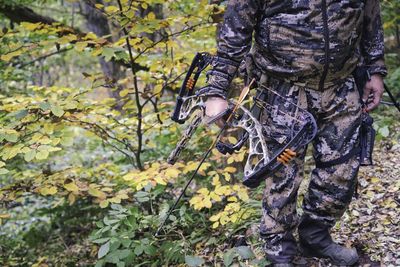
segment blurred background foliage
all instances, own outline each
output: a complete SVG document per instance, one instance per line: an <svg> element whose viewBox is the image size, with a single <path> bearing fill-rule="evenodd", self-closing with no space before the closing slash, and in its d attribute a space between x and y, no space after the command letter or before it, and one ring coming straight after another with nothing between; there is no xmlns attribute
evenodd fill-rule
<svg viewBox="0 0 400 267"><path fill-rule="evenodd" d="M225 3L220 1L188 0L169 1L91 0L0 0L0 125L0 265L5 266L153 266L186 264L190 266L240 263L255 266L264 266L256 227L260 217L262 188L249 192L240 182L244 151L229 157L214 151L181 203L171 217L160 237L154 239L154 233L186 181L189 174L196 168L198 160L215 134L216 129L205 129L197 133L177 164L171 166L166 163L166 157L181 137L184 127L175 124L169 118L174 105L176 93L194 54L199 51L215 52L215 31L222 18ZM386 81L398 99L400 95L399 23L400 19L400 1L382 1L389 73ZM383 106L374 114L380 138L398 139L398 133L393 132L391 126L396 119L393 109Z"/></svg>

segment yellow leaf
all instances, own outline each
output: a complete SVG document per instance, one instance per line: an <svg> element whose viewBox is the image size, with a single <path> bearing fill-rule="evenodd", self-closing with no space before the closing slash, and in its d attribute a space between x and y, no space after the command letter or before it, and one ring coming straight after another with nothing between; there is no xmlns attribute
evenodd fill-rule
<svg viewBox="0 0 400 267"><path fill-rule="evenodd" d="M165 176L166 176L170 178L177 178L179 176L180 172L180 171L176 169L170 168L171 169L167 169L165 172Z"/></svg>
<svg viewBox="0 0 400 267"><path fill-rule="evenodd" d="M213 207L212 206L211 200L209 196L205 197L203 201L204 205L204 207L209 208Z"/></svg>
<svg viewBox="0 0 400 267"><path fill-rule="evenodd" d="M217 174L215 174L212 181L212 185L217 186L221 184L220 181L219 175Z"/></svg>
<svg viewBox="0 0 400 267"><path fill-rule="evenodd" d="M375 177L372 177L371 180L372 183L378 183L380 181L379 178Z"/></svg>
<svg viewBox="0 0 400 267"><path fill-rule="evenodd" d="M2 55L1 55L0 59L6 62L8 62L14 57L21 55L24 51L20 49L21 50L19 50L12 52Z"/></svg>
<svg viewBox="0 0 400 267"><path fill-rule="evenodd" d="M71 42L77 40L77 36L73 34L70 34L66 35L58 39L58 43L61 44L66 44Z"/></svg>
<svg viewBox="0 0 400 267"><path fill-rule="evenodd" d="M202 188L198 190L197 193L204 195L208 195L209 194L209 190L206 188Z"/></svg>
<svg viewBox="0 0 400 267"><path fill-rule="evenodd" d="M228 136L228 141L233 144L236 144L238 142L236 138L232 136L230 136L229 138Z"/></svg>
<svg viewBox="0 0 400 267"><path fill-rule="evenodd" d="M232 215L231 215L230 219L232 223L233 221L233 223L237 222L238 218L238 214L236 213Z"/></svg>
<svg viewBox="0 0 400 267"><path fill-rule="evenodd" d="M122 177L125 181L130 181L134 179L135 173L130 172L130 173L127 174Z"/></svg>
<svg viewBox="0 0 400 267"><path fill-rule="evenodd" d="M98 47L98 48L93 49L91 54L94 56L98 56L102 54L103 50L102 47Z"/></svg>
<svg viewBox="0 0 400 267"><path fill-rule="evenodd" d="M210 195L211 199L212 199L217 202L222 201L222 198L220 196L213 192L211 192Z"/></svg>
<svg viewBox="0 0 400 267"><path fill-rule="evenodd" d="M103 192L95 188L91 187L90 189L89 187L88 193L93 196L96 197L98 197L100 199L104 199L106 198L106 194Z"/></svg>
<svg viewBox="0 0 400 267"><path fill-rule="evenodd" d="M89 32L89 34L88 32L84 38L86 40L95 40L97 39L97 35L92 32Z"/></svg>
<svg viewBox="0 0 400 267"><path fill-rule="evenodd" d="M41 190L39 190L42 195L53 195L57 193L57 188L54 186L50 186L52 187L43 187L39 189Z"/></svg>
<svg viewBox="0 0 400 267"><path fill-rule="evenodd" d="M221 213L217 213L219 214L214 215L209 218L209 220L213 222L218 221L221 215Z"/></svg>
<svg viewBox="0 0 400 267"><path fill-rule="evenodd" d="M197 168L198 164L197 162L189 162L185 167L183 170L184 175L185 174L191 171L193 171Z"/></svg>
<svg viewBox="0 0 400 267"><path fill-rule="evenodd" d="M129 94L130 90L128 89L124 89L120 91L119 94L121 97L124 97Z"/></svg>
<svg viewBox="0 0 400 267"><path fill-rule="evenodd" d="M238 200L236 196L232 196L227 199L229 202L237 202Z"/></svg>
<svg viewBox="0 0 400 267"><path fill-rule="evenodd" d="M198 196L195 196L191 198L189 202L191 205L194 205L201 202L202 200L202 198Z"/></svg>
<svg viewBox="0 0 400 267"><path fill-rule="evenodd" d="M109 201L107 200L102 200L99 205L100 205L101 208L105 208L109 205Z"/></svg>
<svg viewBox="0 0 400 267"><path fill-rule="evenodd" d="M68 196L68 200L70 205L73 205L74 204L76 200L76 196L72 193L71 192Z"/></svg>
<svg viewBox="0 0 400 267"><path fill-rule="evenodd" d="M219 195L221 196L224 195L229 195L231 193L231 189L227 186L218 186L216 187L214 192Z"/></svg>
<svg viewBox="0 0 400 267"><path fill-rule="evenodd" d="M164 181L163 177L157 176L156 176L155 181L159 184L164 185L168 184Z"/></svg>
<svg viewBox="0 0 400 267"><path fill-rule="evenodd" d="M149 15L148 13L147 17L149 20L153 20L157 18L156 17L154 13L153 12L149 12Z"/></svg>
<svg viewBox="0 0 400 267"><path fill-rule="evenodd" d="M235 173L236 172L236 168L234 167L227 167L223 170L226 172L231 173Z"/></svg>
<svg viewBox="0 0 400 267"><path fill-rule="evenodd" d="M11 214L0 214L0 218L2 219L6 219L11 217Z"/></svg>
<svg viewBox="0 0 400 267"><path fill-rule="evenodd" d="M226 181L230 181L231 177L232 176L228 173L224 173L223 176L224 174L224 178Z"/></svg>
<svg viewBox="0 0 400 267"><path fill-rule="evenodd" d="M219 222L217 221L213 223L212 228L214 228L214 229L218 227L219 226Z"/></svg>
<svg viewBox="0 0 400 267"><path fill-rule="evenodd" d="M75 192L79 191L79 189L77 185L73 182L65 184L64 183L64 188L68 190L68 191Z"/></svg>
<svg viewBox="0 0 400 267"><path fill-rule="evenodd" d="M33 31L38 28L43 24L39 23L36 23L22 22L20 25L27 30L32 31Z"/></svg>
<svg viewBox="0 0 400 267"><path fill-rule="evenodd" d="M245 190L241 190L238 192L238 196L242 201L247 202L249 199L249 197L246 191Z"/></svg>
<svg viewBox="0 0 400 267"><path fill-rule="evenodd" d="M77 42L74 47L75 47L76 50L80 52L81 52L87 47L88 43L86 42Z"/></svg>
<svg viewBox="0 0 400 267"><path fill-rule="evenodd" d="M111 203L121 203L121 198L117 196L116 197L110 198L107 200Z"/></svg>
<svg viewBox="0 0 400 267"><path fill-rule="evenodd" d="M107 6L105 9L106 13L113 13L119 11L119 8L115 6Z"/></svg>
<svg viewBox="0 0 400 267"><path fill-rule="evenodd" d="M220 221L221 225L225 225L226 223L230 221L230 220L226 213L223 213L221 216Z"/></svg>

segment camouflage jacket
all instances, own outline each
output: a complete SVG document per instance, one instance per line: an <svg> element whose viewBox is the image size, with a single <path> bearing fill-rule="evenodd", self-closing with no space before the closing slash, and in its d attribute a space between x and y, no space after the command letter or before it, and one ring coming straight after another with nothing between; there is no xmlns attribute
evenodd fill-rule
<svg viewBox="0 0 400 267"><path fill-rule="evenodd" d="M371 74L379 73L386 76L386 70L383 59L384 53L383 33L380 15L379 0L229 0L223 23L218 35L218 59L214 62L212 70L207 73L209 88L205 91L211 94L225 97L230 83L237 72L240 62L245 62L248 75L257 77L262 72L273 77L318 90L323 90L329 86L340 83L350 75L361 59L368 66Z"/></svg>

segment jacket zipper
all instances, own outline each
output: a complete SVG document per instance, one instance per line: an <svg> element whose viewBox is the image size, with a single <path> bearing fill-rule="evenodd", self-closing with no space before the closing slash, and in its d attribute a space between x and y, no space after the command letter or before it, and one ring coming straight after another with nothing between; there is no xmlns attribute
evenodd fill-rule
<svg viewBox="0 0 400 267"><path fill-rule="evenodd" d="M329 65L329 57L330 59L329 50L329 42L330 44L329 33L328 22L327 7L326 0L322 0L321 2L322 8L323 30L325 46L325 59L323 72L320 81L319 86L319 90L323 90L324 88L324 84L326 77L328 73Z"/></svg>

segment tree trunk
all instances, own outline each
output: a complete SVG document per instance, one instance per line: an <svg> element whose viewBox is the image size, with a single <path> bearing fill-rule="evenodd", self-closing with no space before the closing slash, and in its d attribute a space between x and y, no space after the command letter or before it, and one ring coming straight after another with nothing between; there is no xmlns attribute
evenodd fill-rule
<svg viewBox="0 0 400 267"><path fill-rule="evenodd" d="M119 84L118 86L118 81L126 76L125 72L120 63L114 61L110 61L106 62L104 58L100 58L99 61L104 75L107 81L108 81L112 84L114 88L109 90L109 95L114 98L115 98L117 102L115 106L116 109L123 113L122 107L123 107L126 101L121 98L119 93L123 89ZM85 3L84 5L85 11L85 16L87 23L88 30L93 32L99 37L111 35L111 32L107 17L102 13L96 9L89 5ZM112 37L107 37L108 41L113 42ZM97 0L95 3L102 4L102 0Z"/></svg>

